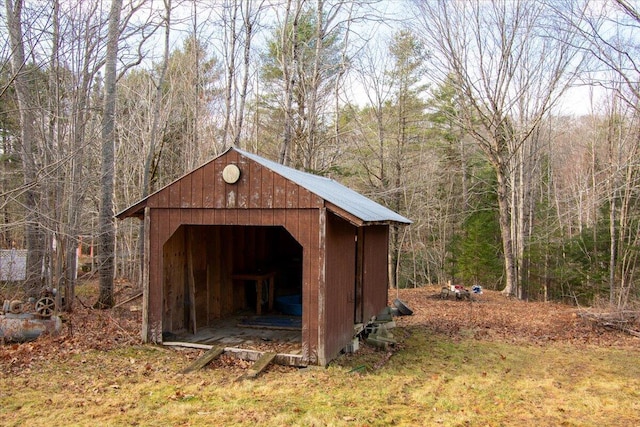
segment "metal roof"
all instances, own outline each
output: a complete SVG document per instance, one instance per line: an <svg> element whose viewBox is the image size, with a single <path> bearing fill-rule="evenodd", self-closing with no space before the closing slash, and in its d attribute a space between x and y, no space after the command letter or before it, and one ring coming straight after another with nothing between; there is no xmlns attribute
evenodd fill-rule
<svg viewBox="0 0 640 427"><path fill-rule="evenodd" d="M234 150L243 156L252 160L313 193L341 210L365 223L392 222L411 225L412 221L362 195L331 179L291 168L246 151L232 147L218 157ZM142 217L147 200L154 195L162 191L171 185L171 183L160 189L117 214L116 217L121 219L132 216ZM184 176L175 181L180 181Z"/></svg>
<svg viewBox="0 0 640 427"><path fill-rule="evenodd" d="M291 168L237 148L232 148L243 156L247 157L306 189L341 209L365 222L394 222L411 225L412 221L353 190L332 179L316 175Z"/></svg>

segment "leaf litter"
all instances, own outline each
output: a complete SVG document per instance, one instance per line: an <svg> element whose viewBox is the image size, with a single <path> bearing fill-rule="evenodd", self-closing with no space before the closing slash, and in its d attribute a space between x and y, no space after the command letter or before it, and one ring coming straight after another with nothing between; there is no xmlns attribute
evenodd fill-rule
<svg viewBox="0 0 640 427"><path fill-rule="evenodd" d="M639 338L618 330L612 330L600 327L580 316L580 309L571 305L549 302L527 302L507 297L496 291L486 290L471 301L440 298L440 287L426 286L422 288L390 290L390 306L397 297L413 310L414 315L395 317L398 328L393 332L399 339L398 345L387 351L378 350L361 343L358 354L342 356L347 358L372 356L374 360L370 363L374 369L382 368L396 350L403 348L402 339L410 339L411 333L407 331L417 327L434 334L445 335L453 339L467 338L536 344L552 342L564 342L573 344L612 347L639 346ZM91 350L106 351L131 347L140 345L141 311L137 300L110 310L92 309L90 303L79 297L72 313L62 313L64 323L61 333L56 336L44 335L32 342L17 344L11 343L0 346L0 366L4 374L28 375L33 364L45 362L63 361ZM241 373L252 363L229 356L223 355L209 365L208 369L223 369ZM203 351L190 349L180 349L187 362L198 358ZM147 363L140 368L149 376L156 368ZM290 369L273 365L268 370L284 371ZM87 363L82 357L78 363ZM131 359L131 365L135 365L135 359Z"/></svg>

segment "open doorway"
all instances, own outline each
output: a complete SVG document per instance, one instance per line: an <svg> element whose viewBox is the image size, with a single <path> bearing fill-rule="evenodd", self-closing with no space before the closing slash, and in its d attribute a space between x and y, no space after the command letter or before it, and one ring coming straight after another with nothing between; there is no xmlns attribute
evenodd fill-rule
<svg viewBox="0 0 640 427"><path fill-rule="evenodd" d="M171 339L177 336L192 341L210 343L217 340L229 344L239 345L246 340L278 341L279 337L289 342L300 341L302 324L302 280L303 248L283 226L197 225L182 225L163 247L164 267L163 300L163 335Z"/></svg>

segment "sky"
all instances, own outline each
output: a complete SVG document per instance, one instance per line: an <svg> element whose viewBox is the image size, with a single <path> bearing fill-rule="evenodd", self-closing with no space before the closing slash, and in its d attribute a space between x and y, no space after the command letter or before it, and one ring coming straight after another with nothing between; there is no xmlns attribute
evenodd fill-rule
<svg viewBox="0 0 640 427"><path fill-rule="evenodd" d="M404 27L409 21L409 0L386 0L375 4L376 14L384 17L377 22L371 21L364 21L354 24L350 40L352 47L352 54L356 55L367 39L370 49L381 51L386 51L390 38L394 32ZM224 40L220 28L220 21L223 11L221 7L199 8L196 15L196 21L200 35L214 54L219 58L223 57ZM585 115L590 113L598 104L602 92L586 86L580 86L569 89L559 103L556 111L561 114ZM172 30L171 37L171 48L176 49L180 48L184 39L192 30L194 24L192 3L188 2L184 5L177 7L172 16L175 26ZM260 33L253 42L256 49L263 49L274 28L282 18L276 11L276 7L272 6L265 11L264 25ZM350 101L360 104L366 104L367 98L364 88L356 79L350 78L350 84L354 90ZM164 30L157 32L157 40L150 48L149 63L160 61L162 56L162 38L164 34ZM159 8L162 3L157 3Z"/></svg>

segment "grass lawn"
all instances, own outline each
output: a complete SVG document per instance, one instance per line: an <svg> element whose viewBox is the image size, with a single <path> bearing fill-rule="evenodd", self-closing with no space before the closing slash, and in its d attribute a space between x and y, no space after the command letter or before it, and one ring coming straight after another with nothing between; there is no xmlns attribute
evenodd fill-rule
<svg viewBox="0 0 640 427"><path fill-rule="evenodd" d="M44 337L32 343L0 345L0 426L10 426L382 426L640 426L640 339L618 331L604 331L582 321L575 307L510 300L489 291L474 303L441 300L433 297L439 289L408 290L399 296L414 309L415 315L398 318L394 334L400 344L391 352L380 351L364 346L356 355L343 355L326 368L312 367L301 369L273 365L254 380L241 379L249 364L224 355L199 372L179 373L204 352L191 349L178 349L139 344L139 312L123 308L100 311L78 308L66 323L61 337Z"/></svg>
<svg viewBox="0 0 640 427"><path fill-rule="evenodd" d="M18 374L0 374L0 424L10 426L133 425L156 426L180 425L297 426L430 426L523 426L629 426L640 425L640 367L637 350L575 346L556 343L542 346L479 341L474 339L453 340L448 337L435 336L419 326L400 330L404 343L381 367L375 367L389 356L381 351L342 358L327 368L296 369L273 366L255 380L239 380L242 367L218 365L185 375L177 373L198 353L147 346L133 346L106 351L91 351L76 355L63 362L38 361Z"/></svg>

